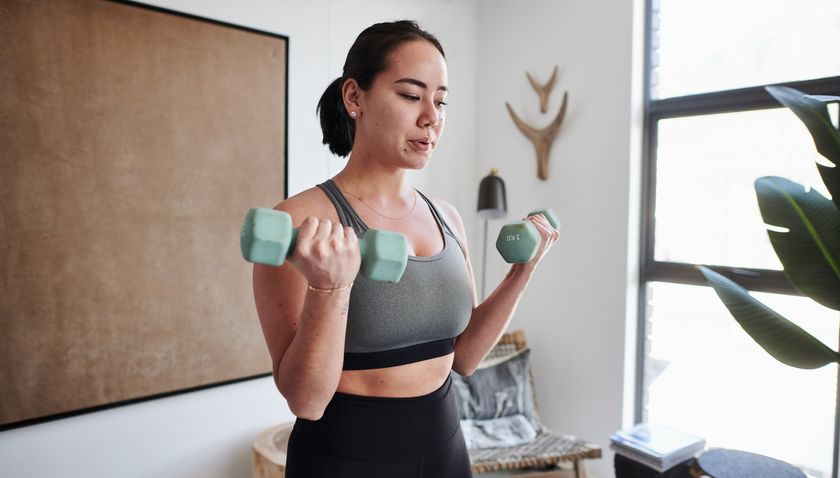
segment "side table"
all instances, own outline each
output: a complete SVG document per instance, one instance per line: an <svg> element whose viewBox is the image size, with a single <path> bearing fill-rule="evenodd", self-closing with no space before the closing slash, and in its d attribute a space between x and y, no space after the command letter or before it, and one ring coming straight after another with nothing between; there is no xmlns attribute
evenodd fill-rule
<svg viewBox="0 0 840 478"><path fill-rule="evenodd" d="M252 478L285 478L286 453L289 436L295 422L287 422L268 429L259 434L252 444Z"/></svg>
<svg viewBox="0 0 840 478"><path fill-rule="evenodd" d="M705 451L697 457L692 465L692 475L696 477L707 476L714 478L806 478L805 474L797 468L785 462L762 455L736 450L718 448Z"/></svg>

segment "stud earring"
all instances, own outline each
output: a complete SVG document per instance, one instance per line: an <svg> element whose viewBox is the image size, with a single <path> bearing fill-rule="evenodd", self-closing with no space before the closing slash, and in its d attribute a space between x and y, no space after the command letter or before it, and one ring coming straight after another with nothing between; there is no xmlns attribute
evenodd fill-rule
<svg viewBox="0 0 840 478"><path fill-rule="evenodd" d="M355 119L357 117L357 113L354 111L352 112L350 112L350 116Z"/></svg>

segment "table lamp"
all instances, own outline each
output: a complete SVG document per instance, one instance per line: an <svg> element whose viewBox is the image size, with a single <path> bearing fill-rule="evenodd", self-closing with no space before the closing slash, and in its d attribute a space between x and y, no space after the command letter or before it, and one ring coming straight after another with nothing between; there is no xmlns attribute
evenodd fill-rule
<svg viewBox="0 0 840 478"><path fill-rule="evenodd" d="M497 170L493 167L488 175L483 178L480 183L479 188L477 211L479 216L484 220L484 235L482 264L481 299L483 301L485 297L487 243L488 225L488 221L503 218L507 212L505 184L503 180L497 175Z"/></svg>

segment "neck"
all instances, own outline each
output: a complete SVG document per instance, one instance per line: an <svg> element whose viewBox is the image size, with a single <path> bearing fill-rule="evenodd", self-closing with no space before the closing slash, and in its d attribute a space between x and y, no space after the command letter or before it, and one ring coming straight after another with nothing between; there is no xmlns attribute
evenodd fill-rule
<svg viewBox="0 0 840 478"><path fill-rule="evenodd" d="M368 202L373 201L380 204L395 206L401 204L411 204L414 198L414 188L408 183L407 170L400 168L394 168L385 166L375 161L368 160L363 156L355 153L349 158L347 166L332 178L341 189L363 199Z"/></svg>

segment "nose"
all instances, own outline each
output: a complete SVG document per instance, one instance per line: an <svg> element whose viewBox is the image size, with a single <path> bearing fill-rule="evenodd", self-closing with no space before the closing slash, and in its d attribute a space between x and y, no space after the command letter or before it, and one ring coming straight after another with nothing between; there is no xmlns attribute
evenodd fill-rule
<svg viewBox="0 0 840 478"><path fill-rule="evenodd" d="M435 106L434 101L424 102L424 106L418 119L418 125L424 128L433 127L431 128L438 126L440 119L440 113Z"/></svg>

